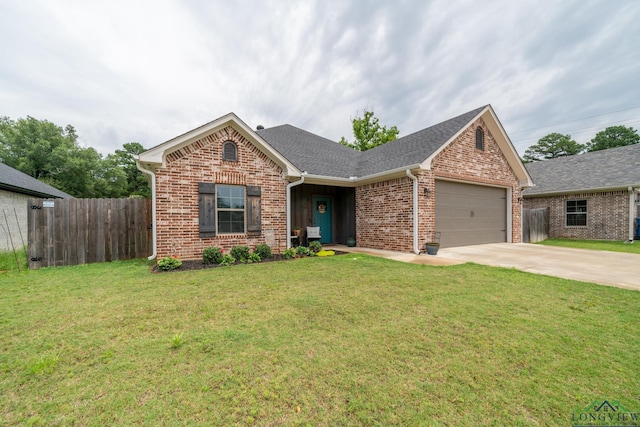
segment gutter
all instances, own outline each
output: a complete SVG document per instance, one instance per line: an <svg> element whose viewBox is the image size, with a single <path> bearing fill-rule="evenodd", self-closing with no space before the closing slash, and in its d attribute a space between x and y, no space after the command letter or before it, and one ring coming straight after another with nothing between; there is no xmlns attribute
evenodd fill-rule
<svg viewBox="0 0 640 427"><path fill-rule="evenodd" d="M289 183L286 188L286 227L287 249L291 248L291 188L303 184L305 180L306 172L302 171L302 176L300 180Z"/></svg>
<svg viewBox="0 0 640 427"><path fill-rule="evenodd" d="M418 245L418 180L416 176L411 173L410 169L406 169L406 174L413 182L413 242L414 252L419 256L420 252Z"/></svg>
<svg viewBox="0 0 640 427"><path fill-rule="evenodd" d="M152 246L153 250L152 255L147 258L151 261L157 257L157 233L156 198L156 184L155 173L142 167L139 162L139 156L135 157L136 161L136 166L140 171L149 176L151 181L152 199Z"/></svg>

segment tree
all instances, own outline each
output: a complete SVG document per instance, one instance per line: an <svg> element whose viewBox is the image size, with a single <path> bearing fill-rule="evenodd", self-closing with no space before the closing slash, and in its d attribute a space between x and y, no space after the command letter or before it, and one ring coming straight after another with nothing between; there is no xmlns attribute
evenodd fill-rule
<svg viewBox="0 0 640 427"><path fill-rule="evenodd" d="M591 141L587 143L587 152L596 151L640 143L640 136L634 128L623 126L613 126L607 128L603 131L597 133L595 137Z"/></svg>
<svg viewBox="0 0 640 427"><path fill-rule="evenodd" d="M148 198L151 197L151 192L146 178L142 172L137 168L134 156L139 154L145 151L144 147L140 144L136 142L124 143L122 150L116 150L115 153L107 156L107 161L113 162L113 165L120 168L125 172L127 181L127 196L140 196Z"/></svg>
<svg viewBox="0 0 640 427"><path fill-rule="evenodd" d="M585 148L584 144L580 144L573 140L570 135L563 135L559 133L551 133L539 139L538 143L529 147L525 152L523 159L524 163L529 162L552 159L560 157L573 155L581 153Z"/></svg>
<svg viewBox="0 0 640 427"><path fill-rule="evenodd" d="M387 129L386 126L379 125L379 119L375 117L374 112L365 109L363 113L363 117L357 117L352 120L353 131L355 139L354 142L349 142L343 136L339 143L345 146L353 148L360 151L365 151L393 140L397 138L399 131L395 125Z"/></svg>
<svg viewBox="0 0 640 427"><path fill-rule="evenodd" d="M75 197L83 198L126 197L132 195L149 196L148 186L135 167L133 155L145 150L137 143L125 144L124 150L116 150L116 154L103 158L94 148L83 148L78 144L75 129L69 125L63 128L45 120L41 121L31 117L14 121L6 117L0 117L0 161L18 170L59 189Z"/></svg>

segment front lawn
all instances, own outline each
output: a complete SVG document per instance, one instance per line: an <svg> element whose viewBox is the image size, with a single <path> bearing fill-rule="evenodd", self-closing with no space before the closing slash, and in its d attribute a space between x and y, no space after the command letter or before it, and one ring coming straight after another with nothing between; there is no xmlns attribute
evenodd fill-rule
<svg viewBox="0 0 640 427"><path fill-rule="evenodd" d="M508 269L468 264L445 267L414 265L363 255L346 255L152 275L145 261L135 261L43 269L26 273L6 272L0 275L0 425L20 425L489 425L501 426L570 425L573 414L584 412L595 399L617 400L628 410L638 412L640 292L530 274Z"/></svg>
<svg viewBox="0 0 640 427"><path fill-rule="evenodd" d="M585 249L610 251L640 254L640 241L636 241L632 244L624 243L623 241L605 240L590 240L568 239L561 239L555 238L553 239L548 239L538 243L545 245L567 247Z"/></svg>

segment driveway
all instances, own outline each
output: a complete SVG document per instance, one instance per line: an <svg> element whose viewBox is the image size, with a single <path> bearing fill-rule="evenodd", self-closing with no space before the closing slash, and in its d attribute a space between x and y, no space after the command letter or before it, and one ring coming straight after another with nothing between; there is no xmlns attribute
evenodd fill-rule
<svg viewBox="0 0 640 427"><path fill-rule="evenodd" d="M489 244L440 249L436 257L440 258L495 266L512 267L523 271L600 284L636 290L640 290L640 255L615 252L567 248L523 243L516 244L504 243Z"/></svg>

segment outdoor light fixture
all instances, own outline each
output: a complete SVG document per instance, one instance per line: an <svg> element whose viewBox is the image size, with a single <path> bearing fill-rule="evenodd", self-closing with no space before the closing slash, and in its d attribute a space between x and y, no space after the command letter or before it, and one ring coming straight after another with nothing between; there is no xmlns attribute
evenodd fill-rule
<svg viewBox="0 0 640 427"><path fill-rule="evenodd" d="M427 198L428 196L429 198L431 191L428 187L425 187L424 190L424 194Z"/></svg>

